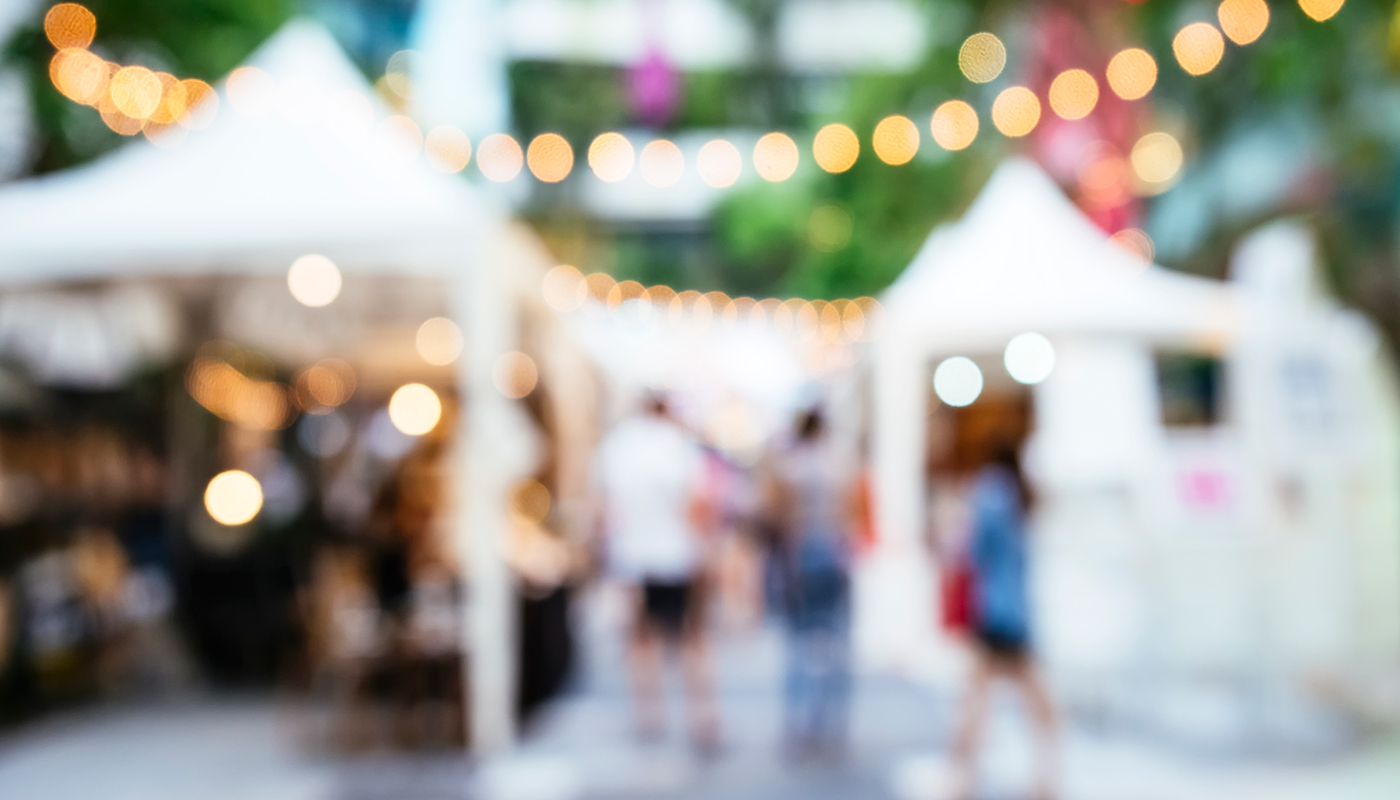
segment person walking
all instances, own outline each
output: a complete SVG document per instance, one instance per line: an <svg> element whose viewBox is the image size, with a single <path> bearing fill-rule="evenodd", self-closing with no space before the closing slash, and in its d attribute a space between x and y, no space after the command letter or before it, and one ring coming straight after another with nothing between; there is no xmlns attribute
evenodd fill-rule
<svg viewBox="0 0 1400 800"><path fill-rule="evenodd" d="M672 418L666 397L654 394L648 398L643 412L617 425L603 440L597 455L596 473L602 496L601 520L608 564L613 575L629 586L633 603L629 650L638 731L645 739L657 738L664 733L662 673L666 644L679 649L692 741L706 755L718 749L720 720L715 705L704 622L704 549L706 461L700 445Z"/></svg>
<svg viewBox="0 0 1400 800"><path fill-rule="evenodd" d="M960 797L971 797L975 783L977 749L987 716L990 687L996 678L1006 679L1016 686L1025 700L1036 734L1036 797L1051 798L1055 793L1056 721L1053 705L1032 659L1030 633L1030 607L1027 588L1027 551L1025 519L1031 497L1015 449L1003 446L977 473L973 481L971 502L973 523L971 547L974 660L953 750Z"/></svg>
<svg viewBox="0 0 1400 800"><path fill-rule="evenodd" d="M856 509L856 474L833 440L820 407L799 414L792 442L773 457L768 492L770 514L779 533L778 552L789 644L785 691L787 748L794 759L829 758L841 755L845 747L850 688L850 590L849 567Z"/></svg>

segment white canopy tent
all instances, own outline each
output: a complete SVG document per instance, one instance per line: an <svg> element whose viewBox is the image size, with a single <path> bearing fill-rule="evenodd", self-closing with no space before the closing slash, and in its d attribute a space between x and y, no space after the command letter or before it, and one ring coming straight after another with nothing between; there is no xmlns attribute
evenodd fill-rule
<svg viewBox="0 0 1400 800"><path fill-rule="evenodd" d="M1400 501L1393 482L1400 469L1400 396L1376 333L1361 316L1341 309L1318 292L1311 236L1295 224L1272 225L1246 239L1237 252L1229 284L1191 277L1145 264L1094 227L1035 165L1017 158L1001 165L962 219L934 232L906 272L886 293L887 332L876 345L873 452L880 544L858 580L861 645L876 663L939 675L958 667L935 622L935 582L924 545L930 376L935 363L954 355L981 358L990 384L1001 378L1001 354L1012 337L1034 331L1053 341L1056 363L1048 378L1031 388L1033 430L1026 444L1027 466L1040 494L1033 543L1038 649L1060 678L1064 699L1139 717L1197 740L1237 737L1313 737L1319 716L1336 713L1305 688L1321 677L1360 697L1400 663ZM1155 359L1159 351L1220 358L1224 375L1219 418L1202 424L1167 425Z"/></svg>
<svg viewBox="0 0 1400 800"><path fill-rule="evenodd" d="M1229 335L1239 316L1229 287L1151 266L1110 240L1076 209L1047 175L1029 160L1015 158L1001 164L961 220L935 230L902 276L883 295L887 329L874 347L873 464L880 542L860 582L862 646L874 661L910 668L941 661L933 617L935 606L924 544L926 418L931 364L953 355L999 354L1013 336L1036 331L1056 342L1058 367L1036 393L1042 471L1064 476L1122 469L1150 427L1144 384L1132 360L1116 350L1115 340L1218 344ZM1102 435L1085 442L1081 422L1087 417ZM1056 436L1071 437L1064 448L1053 445Z"/></svg>
<svg viewBox="0 0 1400 800"><path fill-rule="evenodd" d="M379 122L390 114L329 35L314 23L294 20L268 41L247 61L272 79L243 109L232 107L224 90L213 124L167 149L139 140L92 164L66 172L0 187L0 287L132 277L232 274L282 275L294 259L309 252L326 255L344 272L449 278L453 311L467 335L467 351L459 362L459 380L467 405L457 528L471 588L466 639L470 644L472 730L476 747L488 749L507 743L513 735L513 596L508 572L500 557L507 486L529 466L528 436L522 436L520 415L493 386L491 370L499 355L516 347L518 303L535 288L548 259L544 251L500 208L462 181L436 172Z"/></svg>

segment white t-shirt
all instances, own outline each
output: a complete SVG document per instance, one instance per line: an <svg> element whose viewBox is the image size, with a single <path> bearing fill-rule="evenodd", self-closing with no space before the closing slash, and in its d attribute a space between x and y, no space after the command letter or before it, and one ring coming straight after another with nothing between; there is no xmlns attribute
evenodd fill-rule
<svg viewBox="0 0 1400 800"><path fill-rule="evenodd" d="M610 567L620 577L633 580L681 581L692 577L700 561L699 533L690 520L691 503L702 488L706 461L701 447L677 424L648 414L622 422L605 437L596 456L595 475L602 492Z"/></svg>

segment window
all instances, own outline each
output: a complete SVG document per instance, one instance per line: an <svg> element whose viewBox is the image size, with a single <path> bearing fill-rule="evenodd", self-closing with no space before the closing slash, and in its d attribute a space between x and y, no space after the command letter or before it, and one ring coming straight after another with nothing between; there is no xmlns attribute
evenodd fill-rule
<svg viewBox="0 0 1400 800"><path fill-rule="evenodd" d="M1223 365L1219 359L1195 353L1157 353L1156 370L1161 404L1162 422L1167 427L1206 426L1218 424L1221 418Z"/></svg>

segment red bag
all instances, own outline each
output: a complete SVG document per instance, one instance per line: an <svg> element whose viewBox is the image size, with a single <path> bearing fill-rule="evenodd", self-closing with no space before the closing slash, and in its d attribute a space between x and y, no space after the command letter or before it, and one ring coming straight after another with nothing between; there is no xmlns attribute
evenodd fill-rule
<svg viewBox="0 0 1400 800"><path fill-rule="evenodd" d="M971 564L965 559L958 559L943 570L941 591L942 601L942 621L945 628L952 632L968 632L974 628L976 620L975 598L974 594L975 574Z"/></svg>

